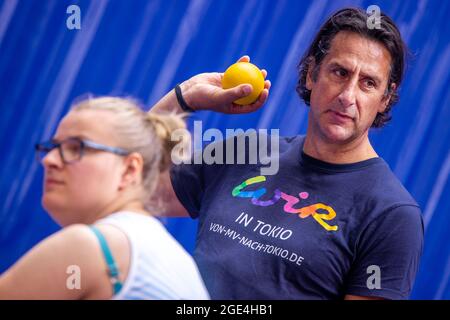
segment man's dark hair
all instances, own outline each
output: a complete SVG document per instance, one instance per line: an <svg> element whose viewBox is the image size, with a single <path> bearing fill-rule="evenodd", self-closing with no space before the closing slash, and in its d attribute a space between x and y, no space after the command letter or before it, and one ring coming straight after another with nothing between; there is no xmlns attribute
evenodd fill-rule
<svg viewBox="0 0 450 320"><path fill-rule="evenodd" d="M296 89L300 97L304 100L307 105L310 105L310 101L311 91L306 88L306 80L308 69L313 62L314 64L314 70L312 70L312 80L316 81L321 63L331 47L331 42L338 32L343 31L351 31L369 39L377 41L384 45L389 52L391 57L391 64L390 73L386 90L384 94L384 98L390 97L390 101L383 113L378 113L371 127L381 127L391 119L390 112L391 108L398 100L398 88L402 80L404 71L407 48L401 37L399 30L391 18L381 12L380 17L380 25L370 30L367 26L367 21L370 17L364 10L357 8L345 8L334 13L323 25L317 34L314 40L301 60L298 66L299 78ZM396 84L396 88L392 91L391 87L392 82Z"/></svg>

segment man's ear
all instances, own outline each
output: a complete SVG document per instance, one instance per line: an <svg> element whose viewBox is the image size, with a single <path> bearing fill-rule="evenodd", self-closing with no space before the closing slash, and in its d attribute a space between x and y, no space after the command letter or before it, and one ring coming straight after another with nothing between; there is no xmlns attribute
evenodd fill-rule
<svg viewBox="0 0 450 320"><path fill-rule="evenodd" d="M142 182L143 161L144 163L143 158L141 154L134 152L125 157L123 164L124 168L119 186L120 190L124 188L131 185L136 185Z"/></svg>
<svg viewBox="0 0 450 320"><path fill-rule="evenodd" d="M392 96L392 91L393 92L396 90L397 86L395 83L392 83L390 87L390 91L391 93L384 97L382 102L383 102L380 106L378 110L378 113L383 113L389 104Z"/></svg>
<svg viewBox="0 0 450 320"><path fill-rule="evenodd" d="M308 66L308 71L306 77L306 88L311 91L312 89L313 82L315 82L313 79L313 74L315 67L315 59L313 58L311 58L311 60Z"/></svg>

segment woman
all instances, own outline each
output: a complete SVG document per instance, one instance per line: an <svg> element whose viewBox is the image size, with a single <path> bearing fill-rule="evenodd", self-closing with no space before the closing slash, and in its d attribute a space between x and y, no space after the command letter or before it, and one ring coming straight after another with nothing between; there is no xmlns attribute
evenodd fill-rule
<svg viewBox="0 0 450 320"><path fill-rule="evenodd" d="M170 154L173 144L170 138L173 130L186 127L180 115L145 113L133 100L111 97L102 97L82 101L72 107L71 111L62 119L52 140L36 146L45 170L44 191L42 201L44 207L63 229L39 243L0 277L0 299L209 299L208 295L194 261L147 209L146 203L155 189L160 173L166 171L171 163Z"/></svg>

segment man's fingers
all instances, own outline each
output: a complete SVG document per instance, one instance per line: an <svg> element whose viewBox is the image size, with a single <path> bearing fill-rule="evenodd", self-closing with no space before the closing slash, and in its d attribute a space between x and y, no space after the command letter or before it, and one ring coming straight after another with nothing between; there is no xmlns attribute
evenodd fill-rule
<svg viewBox="0 0 450 320"><path fill-rule="evenodd" d="M238 105L233 103L233 104L226 109L225 113L237 114L241 114L250 113L255 111L259 109L266 101L268 97L268 89L264 89L261 93L257 101L252 104L248 105Z"/></svg>
<svg viewBox="0 0 450 320"><path fill-rule="evenodd" d="M250 84L243 84L229 89L223 90L221 94L221 102L227 104L231 103L236 100L243 97L247 96L252 92L253 88Z"/></svg>
<svg viewBox="0 0 450 320"><path fill-rule="evenodd" d="M266 101L268 97L269 92L268 89L265 88L261 93L258 99L255 103L256 104L263 105Z"/></svg>
<svg viewBox="0 0 450 320"><path fill-rule="evenodd" d="M264 78L265 80L267 76L267 71L265 69L261 69L261 72Z"/></svg>
<svg viewBox="0 0 450 320"><path fill-rule="evenodd" d="M237 62L250 62L250 57L247 55L245 55L241 57Z"/></svg>
<svg viewBox="0 0 450 320"><path fill-rule="evenodd" d="M232 106L230 106L226 113L233 114L243 114L250 113L257 110L261 105L255 105L255 104L243 106L242 105L232 104Z"/></svg>

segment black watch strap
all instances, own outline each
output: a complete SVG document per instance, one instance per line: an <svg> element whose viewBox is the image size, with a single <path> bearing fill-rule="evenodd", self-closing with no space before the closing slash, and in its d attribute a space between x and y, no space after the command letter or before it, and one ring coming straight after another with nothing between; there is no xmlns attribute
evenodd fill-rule
<svg viewBox="0 0 450 320"><path fill-rule="evenodd" d="M175 91L177 100L182 109L186 112L195 112L195 110L190 107L186 102L183 97L180 86L178 83L175 87Z"/></svg>

